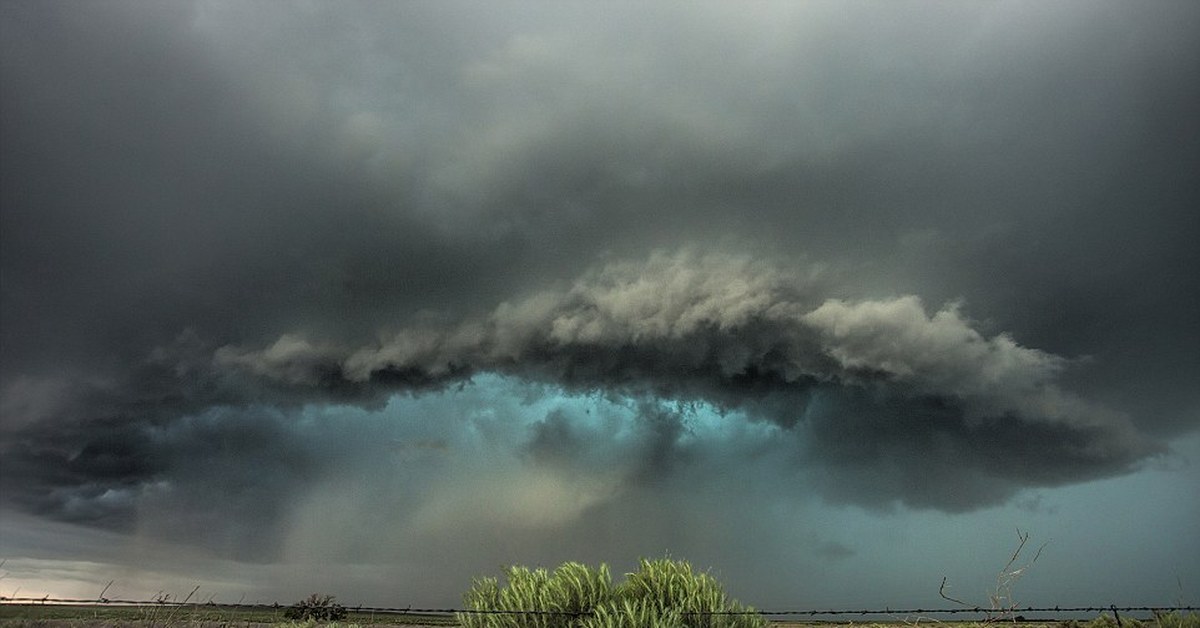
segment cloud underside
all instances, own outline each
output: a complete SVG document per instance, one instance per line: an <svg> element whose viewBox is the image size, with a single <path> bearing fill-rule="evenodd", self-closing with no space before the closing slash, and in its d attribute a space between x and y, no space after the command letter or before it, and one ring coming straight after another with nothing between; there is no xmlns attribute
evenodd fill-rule
<svg viewBox="0 0 1200 628"><path fill-rule="evenodd" d="M856 302L820 298L802 277L744 256L657 254L640 263L613 263L586 274L566 290L544 291L498 306L489 317L448 326L433 323L401 330L368 347L342 349L287 334L265 349L219 348L214 355L215 369L247 374L283 387L369 393L378 387L414 390L454 382L479 372L499 373L584 391L596 390L636 397L705 402L806 432L815 456L837 449L827 460L860 458L847 466L879 469L901 481L850 493L937 507L967 507L992 502L1023 483L1050 484L1123 470L1155 449L1123 415L1060 390L1055 381L1066 365L1065 359L1020 345L1004 334L984 338L953 304L930 314L916 296ZM923 489L914 469L935 470L953 465L976 469L981 491L963 490L963 486Z"/></svg>
<svg viewBox="0 0 1200 628"><path fill-rule="evenodd" d="M623 417L603 430L561 407L521 408L501 417L484 444L516 456L517 468L497 467L468 496L451 489L421 508L415 523L474 518L489 494L497 497L487 516L513 525L564 525L585 512L694 475L707 464L730 471L730 451L741 451L751 469L757 451L783 456L758 472L787 476L830 501L887 509L895 504L960 512L1003 502L1024 488L1054 486L1127 472L1162 447L1138 431L1125 416L1063 390L1056 383L1069 362L1000 334L988 337L975 330L956 303L930 312L916 296L857 301L824 298L814 277L749 257L685 251L599 266L566 287L542 290L502 303L486 316L447 323L431 314L364 347L286 333L265 347L209 347L192 333L148 356L141 376L159 380L161 398L123 399L97 388L88 406L93 415L17 432L21 450L5 452L12 477L36 478L36 485L15 491L25 506L48 516L115 527L130 526L149 509L189 511L234 483L238 496L206 517L188 518L183 529L202 530L227 507L266 526L278 524L297 486L326 480L320 442L328 438L333 461L354 455L346 436L306 434L305 408L356 407L355 413L385 413L394 395L441 398L462 386L523 382L534 396L587 397L629 407ZM697 406L735 434L694 428ZM461 428L463 419L441 409L425 420ZM444 437L416 441L421 451L447 449ZM757 435L737 436L740 425Z"/></svg>

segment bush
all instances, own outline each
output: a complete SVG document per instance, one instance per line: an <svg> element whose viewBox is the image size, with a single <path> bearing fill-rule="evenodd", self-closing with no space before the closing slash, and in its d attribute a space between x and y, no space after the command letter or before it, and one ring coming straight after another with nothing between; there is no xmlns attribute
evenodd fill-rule
<svg viewBox="0 0 1200 628"><path fill-rule="evenodd" d="M342 605L335 603L335 597L331 595L321 595L314 593L307 598L289 607L284 614L285 619L305 621L309 620L320 621L337 621L344 620L347 616L347 611Z"/></svg>
<svg viewBox="0 0 1200 628"><path fill-rule="evenodd" d="M515 566L505 569L506 585L502 587L496 578L477 579L463 598L466 608L486 613L460 613L459 620L463 628L765 628L766 620L728 597L719 583L707 573L696 573L687 561L641 559L638 571L628 574L624 582L614 588L607 565L594 569L579 563L567 562L553 571Z"/></svg>

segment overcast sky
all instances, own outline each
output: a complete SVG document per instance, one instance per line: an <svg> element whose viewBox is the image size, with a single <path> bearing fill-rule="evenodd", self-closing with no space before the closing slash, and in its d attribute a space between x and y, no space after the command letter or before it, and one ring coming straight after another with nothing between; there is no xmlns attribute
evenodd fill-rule
<svg viewBox="0 0 1200 628"><path fill-rule="evenodd" d="M936 606L943 575L955 596L982 605L1023 529L1044 551L1016 590L1019 604L1197 604L1200 594L1200 175L1200 2L788 2L784 3L82 2L6 0L0 16L0 593L96 596L143 597L202 588L201 598L293 601L315 590L374 605L455 605L472 580L507 564L610 563L619 574L645 555L685 558L721 577L735 596L759 607Z"/></svg>

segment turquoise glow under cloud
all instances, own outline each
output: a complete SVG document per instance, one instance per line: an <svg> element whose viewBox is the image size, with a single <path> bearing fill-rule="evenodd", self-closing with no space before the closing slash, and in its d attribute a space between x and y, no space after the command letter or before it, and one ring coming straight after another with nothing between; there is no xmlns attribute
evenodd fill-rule
<svg viewBox="0 0 1200 628"><path fill-rule="evenodd" d="M129 540L63 524L2 539L9 584L26 592L88 595L113 578L113 595L137 597L154 593L146 587L189 589L197 583L218 599L285 599L301 587L341 592L350 602L372 604L452 604L471 578L511 563L553 565L565 560L609 562L618 570L630 568L637 557L670 554L716 568L735 594L762 607L831 607L860 605L864 588L881 604L940 606L937 588L945 575L955 596L983 605L1015 543L1017 527L1032 534L1026 557L1044 543L1044 552L1012 591L1020 604L1094 604L1099 593L1106 603L1165 604L1193 598L1200 573L1190 557L1200 546L1192 527L1198 513L1194 493L1200 439L1187 439L1160 465L1126 477L1025 494L1008 505L964 514L906 511L883 512L829 504L814 496L797 468L796 433L697 403L649 402L601 393L576 393L511 377L483 374L460 386L418 396L396 395L380 408L309 406L275 416L280 442L318 443L307 455L322 460L302 482L272 481L280 467L264 466L261 482L288 491L277 553L258 565L213 558L202 552L172 549L178 507L169 485L141 495L141 532ZM212 410L191 420L202 425L244 419L255 411ZM192 471L209 473L238 462L233 448ZM1138 582L1114 581L1112 573L1149 563ZM677 449L672 467L655 467L655 455L668 445ZM129 554L147 558L140 569L115 566ZM1135 543L1129 529L1156 529ZM663 441L662 420L680 428ZM240 488L230 485L226 497L237 502Z"/></svg>

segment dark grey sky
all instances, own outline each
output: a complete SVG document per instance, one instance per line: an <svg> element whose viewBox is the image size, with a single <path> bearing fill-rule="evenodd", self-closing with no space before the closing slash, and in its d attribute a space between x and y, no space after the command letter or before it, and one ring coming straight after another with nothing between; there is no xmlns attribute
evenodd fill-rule
<svg viewBox="0 0 1200 628"><path fill-rule="evenodd" d="M270 575L316 559L377 602L395 601L354 573L383 571L435 602L453 601L472 576L502 563L582 559L623 564L666 549L724 570L749 602L875 604L827 581L802 600L770 581L783 562L826 570L858 560L885 565L872 588L903 603L937 590L900 583L906 542L933 565L972 565L970 538L987 535L1001 567L1013 525L1039 522L1078 543L1127 531L1129 543L1200 550L1192 455L1200 415L1200 176L1200 6L1190 2L801 3L656 5L563 3L5 2L0 9L0 549L30 587L83 586L96 574L37 580L38 562L118 564L133 587L175 564L218 589L298 596L320 582ZM1071 524L1095 486L1106 501L1174 495L1149 529ZM1047 601L1121 602L1100 585L1046 585ZM1129 595L1149 604L1165 593L1151 574L1131 572ZM1101 570L1085 551L1050 568L1068 580ZM111 557L96 548L100 534L143 548ZM1200 574L1191 564L1161 570L1167 584L1180 572L1194 593ZM910 540L881 540L880 530L916 530Z"/></svg>

